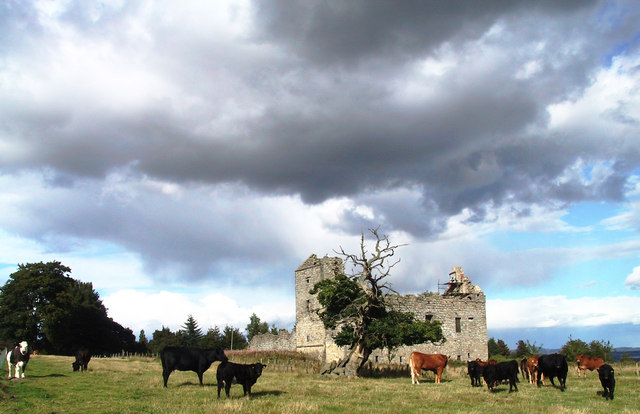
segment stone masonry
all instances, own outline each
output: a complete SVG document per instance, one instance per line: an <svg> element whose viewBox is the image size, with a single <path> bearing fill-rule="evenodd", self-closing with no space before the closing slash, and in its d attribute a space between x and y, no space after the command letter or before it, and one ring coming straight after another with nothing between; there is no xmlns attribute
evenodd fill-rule
<svg viewBox="0 0 640 414"><path fill-rule="evenodd" d="M391 362L396 363L406 363L411 352L418 351L425 353L441 353L458 360L487 359L486 297L478 286L473 285L460 267L454 267L451 273L444 293L429 292L416 295L387 295L384 300L390 308L401 311L414 313L417 319L440 321L446 341L442 343L417 345L398 349ZM294 350L314 355L329 362L338 360L344 356L345 350L334 343L331 332L327 331L315 312L321 307L315 296L309 293L315 283L344 272L344 264L340 258L330 257L319 258L312 254L295 272L296 308L296 328L290 333L282 329L278 335L267 334L255 336L249 345L250 349L281 349ZM383 363L389 362L387 350L375 350L370 357L370 361Z"/></svg>

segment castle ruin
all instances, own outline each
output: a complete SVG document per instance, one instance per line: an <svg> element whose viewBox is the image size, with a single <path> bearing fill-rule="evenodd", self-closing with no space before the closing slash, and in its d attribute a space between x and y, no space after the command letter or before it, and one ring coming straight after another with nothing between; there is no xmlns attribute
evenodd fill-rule
<svg viewBox="0 0 640 414"><path fill-rule="evenodd" d="M417 319L441 321L443 334L446 339L445 343L430 343L400 347L389 362L386 350L375 350L369 358L374 362L406 363L412 351L427 353L442 353L453 359L462 360L487 359L486 299L482 290L471 282L460 267L454 267L450 274L443 293L429 292L416 295L406 295L390 294L385 296L385 302L390 308L400 311L413 313ZM313 355L328 362L337 361L345 355L346 348L336 345L332 337L332 333L325 328L316 312L321 308L317 298L309 293L315 284L323 280L344 273L344 265L342 259L337 257L318 258L314 253L295 270L296 316L296 324L293 331L280 330L278 335L269 334L257 335L251 340L250 349L269 350L293 350Z"/></svg>

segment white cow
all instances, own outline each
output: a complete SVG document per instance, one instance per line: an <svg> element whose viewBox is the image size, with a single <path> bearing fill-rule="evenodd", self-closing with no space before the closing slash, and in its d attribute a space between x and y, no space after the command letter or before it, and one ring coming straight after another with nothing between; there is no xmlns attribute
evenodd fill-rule
<svg viewBox="0 0 640 414"><path fill-rule="evenodd" d="M22 341L16 346L12 349L10 349L7 353L6 359L8 367L8 378L11 379L12 367L14 368L14 378L24 378L25 376L24 372L28 361L30 356L28 348L28 344L26 341Z"/></svg>

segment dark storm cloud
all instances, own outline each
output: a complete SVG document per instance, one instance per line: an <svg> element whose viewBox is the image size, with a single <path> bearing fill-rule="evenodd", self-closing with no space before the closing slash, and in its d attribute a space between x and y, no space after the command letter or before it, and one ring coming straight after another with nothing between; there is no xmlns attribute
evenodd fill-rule
<svg viewBox="0 0 640 414"><path fill-rule="evenodd" d="M472 2L461 0L441 2L407 1L399 2L358 0L349 2L331 1L280 1L258 0L256 12L259 27L266 38L273 38L283 43L317 63L354 63L364 58L402 60L423 56L444 42L455 42L478 36L503 16L519 12L542 12L540 16L558 17L594 4L594 1L492 1Z"/></svg>
<svg viewBox="0 0 640 414"><path fill-rule="evenodd" d="M449 217L468 208L470 221L484 221L488 209L510 202L551 205L598 199L620 200L629 175L640 162L637 145L620 146L618 137L594 138L549 131L549 104L580 98L604 63L626 41L625 53L636 53L638 45L628 41L637 35L638 5L634 2L561 1L538 2L508 2L266 1L255 3L252 25L231 35L208 21L216 16L172 13L177 3L167 2L147 9L126 3L121 7L90 7L75 2L53 19L68 32L31 17L29 27L16 23L20 14L33 15L34 10L4 7L2 32L23 41L4 49L7 76L21 82L7 84L1 100L0 129L13 152L0 165L4 173L44 168L54 171L50 184L72 188L76 182L98 182L125 165L140 176L193 186L241 183L262 194L298 195L310 205L343 195L366 204L373 210L373 220L351 210L336 227L354 234L375 222L425 238L440 233ZM96 227L94 214L67 231L76 235L89 228L150 257L168 255L178 262L211 262L204 229L234 234L221 219L220 228L185 219L183 209L200 209L207 203L170 204L156 212L146 201L143 209L105 210L104 214L115 226ZM588 182L566 174L581 160L589 164L611 163L613 173L603 181ZM231 258L253 234L231 239L218 253ZM633 115L622 105L615 110L615 119L633 127ZM421 72L432 59L447 67L435 76ZM154 241L154 228L163 228L163 240L176 240L176 247ZM407 187L420 193L403 198L394 192ZM53 217L51 226L69 227L68 219ZM91 66L83 53L93 53L91 59L104 59ZM393 194L396 199L375 196L377 192ZM65 80L64 75L75 70L77 77ZM34 234L49 226L44 221ZM43 220L50 214L43 206Z"/></svg>

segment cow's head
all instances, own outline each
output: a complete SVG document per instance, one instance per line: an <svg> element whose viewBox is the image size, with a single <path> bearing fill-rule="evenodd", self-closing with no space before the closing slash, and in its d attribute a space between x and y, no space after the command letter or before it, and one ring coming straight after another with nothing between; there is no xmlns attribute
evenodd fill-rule
<svg viewBox="0 0 640 414"><path fill-rule="evenodd" d="M224 351L220 348L214 348L206 351L207 358L210 362L217 361L221 361L223 362L228 361L228 357L225 355Z"/></svg>
<svg viewBox="0 0 640 414"><path fill-rule="evenodd" d="M20 348L20 352L22 355L26 355L28 352L28 345L27 341L23 341L19 343L18 346Z"/></svg>
<svg viewBox="0 0 640 414"><path fill-rule="evenodd" d="M261 376L262 371L267 365L260 363L256 363L252 365L254 376L256 379Z"/></svg>
<svg viewBox="0 0 640 414"><path fill-rule="evenodd" d="M74 372L78 371L80 367L80 363L76 361L72 363L72 367Z"/></svg>

